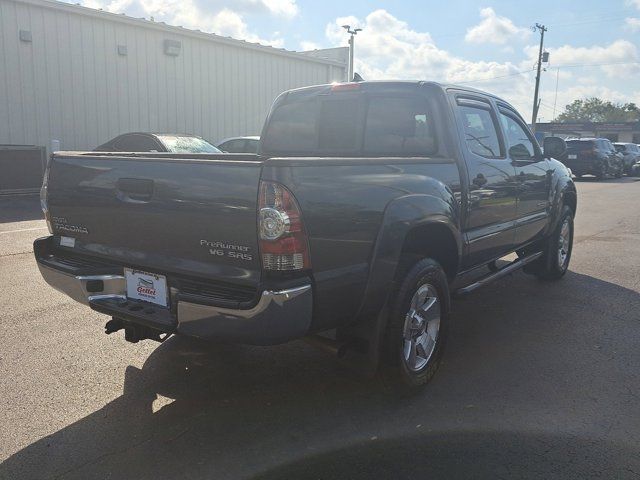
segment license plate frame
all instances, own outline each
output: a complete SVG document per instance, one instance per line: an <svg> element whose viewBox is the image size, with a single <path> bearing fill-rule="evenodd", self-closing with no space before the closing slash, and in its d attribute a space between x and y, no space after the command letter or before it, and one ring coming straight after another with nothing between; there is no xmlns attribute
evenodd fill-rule
<svg viewBox="0 0 640 480"><path fill-rule="evenodd" d="M124 268L124 272L126 287L126 295L128 299L142 301L166 308L169 308L168 296L168 292L166 276L154 273L131 268Z"/></svg>

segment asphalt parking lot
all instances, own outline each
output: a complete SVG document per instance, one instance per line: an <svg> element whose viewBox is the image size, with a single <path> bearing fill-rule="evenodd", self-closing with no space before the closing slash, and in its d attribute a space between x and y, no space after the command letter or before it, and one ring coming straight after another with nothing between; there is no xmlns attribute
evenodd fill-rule
<svg viewBox="0 0 640 480"><path fill-rule="evenodd" d="M453 303L452 331L442 367L426 390L415 397L399 397L379 380L362 378L330 356L301 342L270 348L202 344L175 337L161 345L149 341L129 345L120 334L106 336L101 332L106 319L48 287L40 277L31 253L32 239L46 234L36 197L0 197L0 462L1 479L64 478L154 478L206 479L247 478L482 478L640 478L640 263L640 182L628 179L580 182L574 251L569 273L560 283L544 284L519 272Z"/></svg>

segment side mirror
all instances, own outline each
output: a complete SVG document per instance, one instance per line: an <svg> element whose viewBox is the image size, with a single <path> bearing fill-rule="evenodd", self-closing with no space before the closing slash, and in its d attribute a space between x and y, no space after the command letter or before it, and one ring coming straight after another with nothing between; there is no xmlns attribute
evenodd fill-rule
<svg viewBox="0 0 640 480"><path fill-rule="evenodd" d="M532 157L531 153L529 151L526 146L520 143L512 146L509 148L508 153L511 159L518 161L531 161Z"/></svg>
<svg viewBox="0 0 640 480"><path fill-rule="evenodd" d="M561 156L565 153L567 148L566 144L564 140L558 137L545 137L543 141L543 153L545 158L557 158Z"/></svg>

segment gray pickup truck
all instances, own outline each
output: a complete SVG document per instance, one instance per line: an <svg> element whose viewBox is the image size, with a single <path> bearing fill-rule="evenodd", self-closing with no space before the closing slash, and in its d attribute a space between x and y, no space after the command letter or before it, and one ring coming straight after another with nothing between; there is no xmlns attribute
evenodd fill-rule
<svg viewBox="0 0 640 480"><path fill-rule="evenodd" d="M567 148L560 138L546 138L542 151L521 117L506 101L480 91L428 82L364 82L317 86L284 92L276 99L262 131L259 154L197 154L62 152L51 155L42 192L42 206L52 235L35 241L35 255L42 275L50 285L111 318L106 325L107 334L124 329L126 340L163 339L172 333L226 342L268 345L305 337L410 387L422 386L432 377L441 358L448 328L451 294L464 294L520 268L542 279L558 279L564 275L570 260L577 195L568 169L556 159ZM484 271L470 283L461 282L464 273ZM515 251L518 259L506 264L495 261Z"/></svg>

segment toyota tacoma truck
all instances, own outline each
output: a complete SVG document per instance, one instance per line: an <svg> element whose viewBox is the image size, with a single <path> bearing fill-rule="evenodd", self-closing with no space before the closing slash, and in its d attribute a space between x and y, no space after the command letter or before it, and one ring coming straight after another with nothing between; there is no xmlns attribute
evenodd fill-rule
<svg viewBox="0 0 640 480"><path fill-rule="evenodd" d="M564 140L546 137L542 150L517 111L501 98L471 89L428 82L359 82L308 87L285 92L275 100L262 131L258 154L208 154L61 152L51 155L41 194L42 207L52 236L36 239L33 250L42 275L50 285L107 317L106 333L124 330L127 341L162 340L173 333L221 342L270 345L305 337L408 387L424 386L438 368L447 336L451 295L468 293L519 268L544 280L558 279L566 273L571 254L577 198L569 170L555 158L566 153ZM515 252L512 262L496 261Z"/></svg>

